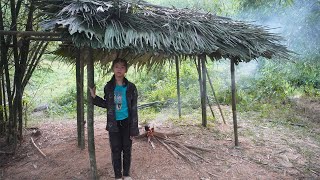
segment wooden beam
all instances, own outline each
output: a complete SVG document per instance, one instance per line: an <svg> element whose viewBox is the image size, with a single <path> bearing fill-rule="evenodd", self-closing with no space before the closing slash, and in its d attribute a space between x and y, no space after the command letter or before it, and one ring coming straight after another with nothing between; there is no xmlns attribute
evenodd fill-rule
<svg viewBox="0 0 320 180"><path fill-rule="evenodd" d="M53 37L28 37L25 39L29 40L40 41L71 41L71 39L67 38Z"/></svg>
<svg viewBox="0 0 320 180"><path fill-rule="evenodd" d="M235 62L232 58L231 61L231 68L230 66L231 72L231 81L232 97L232 110L233 118L234 132L235 146L237 146L239 145L238 136L237 118L236 107L236 95L235 78Z"/></svg>
<svg viewBox="0 0 320 180"><path fill-rule="evenodd" d="M0 30L0 35L9 35L26 36L61 36L62 34L63 33L52 32L48 32L32 31L12 31Z"/></svg>

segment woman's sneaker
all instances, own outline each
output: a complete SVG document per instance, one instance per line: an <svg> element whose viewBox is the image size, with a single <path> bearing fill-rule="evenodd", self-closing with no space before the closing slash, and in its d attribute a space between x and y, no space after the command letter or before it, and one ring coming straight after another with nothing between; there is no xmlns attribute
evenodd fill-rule
<svg viewBox="0 0 320 180"><path fill-rule="evenodd" d="M125 176L124 175L123 180L131 180L133 179L129 176Z"/></svg>

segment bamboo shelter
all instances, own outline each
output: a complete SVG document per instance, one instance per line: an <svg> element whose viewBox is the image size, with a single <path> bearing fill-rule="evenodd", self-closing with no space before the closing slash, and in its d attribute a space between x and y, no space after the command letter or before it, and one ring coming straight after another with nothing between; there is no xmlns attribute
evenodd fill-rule
<svg viewBox="0 0 320 180"><path fill-rule="evenodd" d="M207 79L206 64L207 58L213 61L221 59L231 61L232 93L233 102L232 106L235 136L235 145L238 146L235 88L235 65L241 62L248 62L259 57L287 59L291 53L286 47L281 44L282 38L275 34L270 33L268 28L215 15L211 13L185 9L179 9L153 5L147 2L140 0L46 0L37 2L38 8L42 10L46 18L41 24L45 31L56 32L60 33L63 41L56 53L62 57L74 61L77 65L77 77L83 80L83 66L88 65L88 85L93 87L93 63L99 63L106 66L117 57L127 59L128 63L137 67L160 67L168 62L187 60L195 60L198 70L201 93L202 115L202 124L206 126L206 85ZM88 123L88 135L89 151L94 151L93 128L93 105L89 100ZM90 158L92 172L95 174L95 158L93 154ZM77 83L79 87L79 97L83 92L83 84ZM83 107L78 109L78 116L83 116ZM80 132L79 137L85 134ZM82 120L78 120L81 125ZM83 102L80 98L79 103Z"/></svg>

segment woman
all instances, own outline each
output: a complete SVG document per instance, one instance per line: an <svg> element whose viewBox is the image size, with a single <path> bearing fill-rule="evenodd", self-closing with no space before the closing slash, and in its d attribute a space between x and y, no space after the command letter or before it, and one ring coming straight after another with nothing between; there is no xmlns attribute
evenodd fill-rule
<svg viewBox="0 0 320 180"><path fill-rule="evenodd" d="M114 74L110 81L105 85L104 90L104 99L96 95L95 87L90 88L90 92L93 99L93 104L103 108L107 108L107 122L106 129L109 133L109 140L112 154L111 154L114 171L116 179L122 179L122 177L126 180L131 180L130 173L131 158L132 140L133 136L139 135L138 123L137 102L138 93L135 85L127 80L125 77L128 67L127 62L123 59L118 58L113 61L112 65L112 69ZM120 156L123 152L123 157Z"/></svg>

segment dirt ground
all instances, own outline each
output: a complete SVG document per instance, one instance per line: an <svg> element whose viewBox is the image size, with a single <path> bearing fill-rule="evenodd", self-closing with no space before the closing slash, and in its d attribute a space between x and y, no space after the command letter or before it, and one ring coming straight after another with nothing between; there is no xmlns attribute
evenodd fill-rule
<svg viewBox="0 0 320 180"><path fill-rule="evenodd" d="M195 156L189 155L193 162L188 162L182 158L176 158L162 145L158 141L154 141L156 148L152 148L145 138L135 139L133 143L133 149L131 173L132 178L137 180L158 179L254 179L320 179L320 147L319 137L320 101L310 103L306 102L297 103L296 111L301 119L297 122L283 124L274 122L263 118L256 120L257 114L238 114L239 128L239 147L234 147L233 128L230 107L224 107L227 125L223 124L221 118L216 118L218 123L210 124L208 128L203 128L191 117L184 117L180 123L172 123L170 118L166 119L166 113L162 113L153 123L156 132L173 133L180 133L181 135L170 138L181 143L204 148L211 149L211 152L195 151L206 160L203 160ZM25 130L25 137L23 142L19 145L17 153L13 155L0 154L0 179L7 180L34 179L60 179L85 180L90 179L90 173L88 149L80 150L77 146L76 120L46 120L38 124L41 135L32 137L32 130ZM95 118L95 143L97 167L99 178L108 180L114 178L110 156L110 151L107 131L105 131L105 116ZM35 143L47 157L42 156L31 142L31 136ZM6 147L1 147L0 151L4 152ZM309 109L304 106L313 104ZM312 117L305 114L310 112Z"/></svg>

